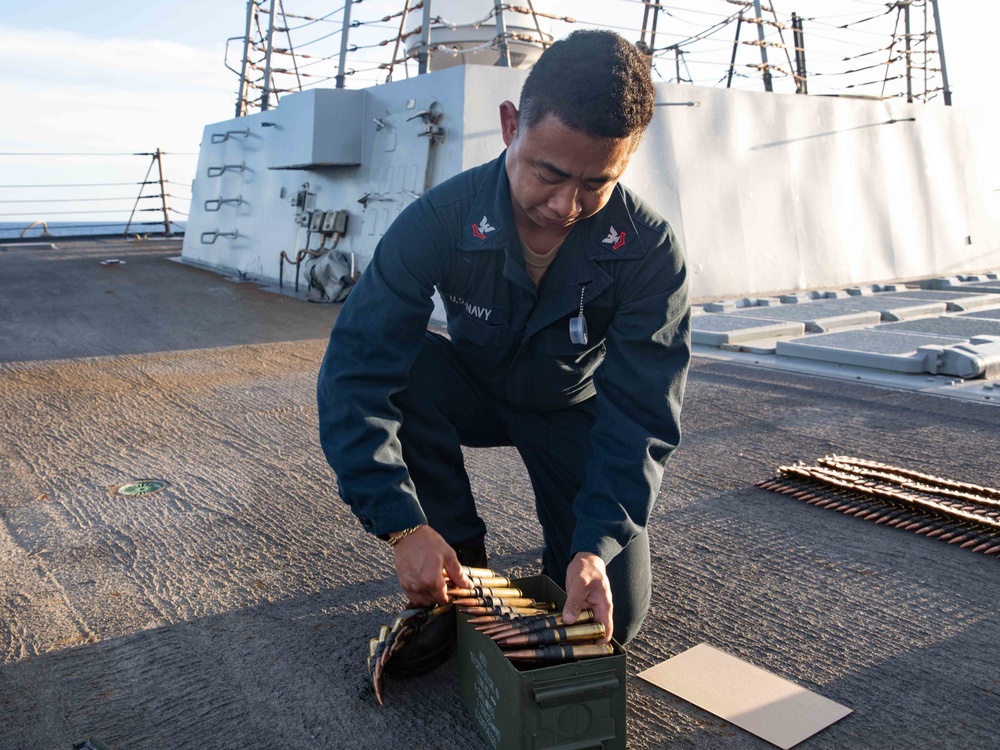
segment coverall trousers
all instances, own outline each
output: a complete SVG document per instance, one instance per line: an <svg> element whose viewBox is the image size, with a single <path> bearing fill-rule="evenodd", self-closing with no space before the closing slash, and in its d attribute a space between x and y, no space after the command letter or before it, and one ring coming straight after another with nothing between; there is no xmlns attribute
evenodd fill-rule
<svg viewBox="0 0 1000 750"><path fill-rule="evenodd" d="M482 388L457 357L448 338L427 331L420 353L414 364L408 388L392 397L403 416L399 435L403 456L429 524L453 546L483 539L487 528L478 514L463 460L461 446L478 447L515 446L524 462L534 491L536 511L544 535L543 572L564 588L576 520L572 504L583 482L589 447L588 437L595 420L595 399L554 411L517 411ZM650 556L647 532L641 532L607 566L614 607L614 637L623 644L636 633L648 610L651 592Z"/></svg>

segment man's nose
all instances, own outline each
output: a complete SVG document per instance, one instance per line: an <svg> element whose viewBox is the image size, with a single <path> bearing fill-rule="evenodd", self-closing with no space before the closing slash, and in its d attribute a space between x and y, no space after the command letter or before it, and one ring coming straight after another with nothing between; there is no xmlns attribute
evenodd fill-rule
<svg viewBox="0 0 1000 750"><path fill-rule="evenodd" d="M570 185L563 185L553 193L548 202L548 207L560 218L567 218L579 214L582 209L579 199L579 192L576 186Z"/></svg>

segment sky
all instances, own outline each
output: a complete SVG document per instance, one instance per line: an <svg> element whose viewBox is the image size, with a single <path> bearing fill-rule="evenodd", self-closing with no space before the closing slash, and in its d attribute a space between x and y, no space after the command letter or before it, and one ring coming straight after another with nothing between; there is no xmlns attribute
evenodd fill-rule
<svg viewBox="0 0 1000 750"><path fill-rule="evenodd" d="M0 222L26 222L39 218L99 221L97 209L117 211L116 220L134 203L135 186L109 184L141 181L151 157L130 155L163 149L165 175L171 183L171 207L184 211L204 125L232 118L238 77L225 66L226 38L243 36L247 5L245 0L212 0L208 2L40 0L0 0L0 158ZM1000 120L992 52L1000 24L1000 4L958 0L939 0L945 51L954 105L982 110L991 123ZM896 14L874 0L780 0L777 11L821 18L807 27L807 45L813 66L831 65L838 55L885 42ZM627 38L641 26L643 4L634 0L535 0L535 7L617 27ZM681 40L740 8L723 0L666 0L659 24L663 40ZM704 58L693 52L684 71L702 85L715 85L724 75L733 33L731 25L703 44ZM393 36L398 19L378 24L379 19L402 8L400 0L365 0L353 6L353 18L371 23L352 33L351 41L362 45ZM343 0L278 0L289 14L318 18L343 6ZM339 28L339 14L324 22L295 19L297 45ZM335 36L299 50L320 56L334 54L340 45ZM885 16L857 27L854 36L841 36L835 25L871 16ZM356 52L357 69L392 48L376 47ZM385 74L367 69L351 79L349 85L371 84ZM657 62L657 81L676 75L672 57ZM323 62L313 64L307 85L334 85L322 80ZM759 52L749 47L740 50L740 63L755 62ZM238 65L241 45L231 41L229 65ZM760 86L758 78L743 78L734 84L745 89ZM552 29L560 37L575 27L557 22ZM770 61L787 66L782 53L772 49ZM493 3L481 0L486 15ZM984 155L992 164L1000 155ZM993 169L1000 188L1000 168ZM757 32L747 26L743 36ZM697 60L714 58L699 67Z"/></svg>

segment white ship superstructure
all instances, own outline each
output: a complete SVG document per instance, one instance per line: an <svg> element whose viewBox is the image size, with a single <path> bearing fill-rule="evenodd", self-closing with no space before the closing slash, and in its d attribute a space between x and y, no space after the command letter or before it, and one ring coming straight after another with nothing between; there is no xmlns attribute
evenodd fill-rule
<svg viewBox="0 0 1000 750"><path fill-rule="evenodd" d="M1000 237L995 198L986 176L987 134L975 111L894 101L792 95L659 83L656 116L623 181L668 218L684 243L693 271L692 295L703 297L858 284L898 278L948 274L1000 266ZM493 26L474 25L493 5L434 1L434 14L453 25L433 34L442 47L431 52L426 74L362 89L320 88L284 96L278 108L207 126L204 132L183 259L262 281L277 282L281 269L280 255L336 246L362 271L385 229L402 208L432 186L465 169L493 158L503 149L496 106L505 99L516 101L528 67L543 45L527 41L512 42L509 67L497 65ZM502 11L519 39L549 38L524 15ZM343 237L331 229L336 212Z"/></svg>

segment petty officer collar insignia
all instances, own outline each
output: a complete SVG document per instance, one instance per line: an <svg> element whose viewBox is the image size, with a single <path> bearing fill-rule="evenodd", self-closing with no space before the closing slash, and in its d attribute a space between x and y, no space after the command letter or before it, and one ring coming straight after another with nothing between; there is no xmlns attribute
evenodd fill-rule
<svg viewBox="0 0 1000 750"><path fill-rule="evenodd" d="M588 342L588 331L586 318L583 315L585 290L590 281L579 283L580 289L580 304L578 316L571 318L569 324L570 338L572 343L585 346Z"/></svg>
<svg viewBox="0 0 1000 750"><path fill-rule="evenodd" d="M625 243L626 237L626 232L624 231L618 232L613 225L610 226L608 236L601 241L602 243L611 245L611 248L616 251L622 248Z"/></svg>
<svg viewBox="0 0 1000 750"><path fill-rule="evenodd" d="M474 236L481 240L485 240L488 233L490 232L497 231L495 227L491 226L486 215L483 215L482 219L478 223L472 223L471 228Z"/></svg>

